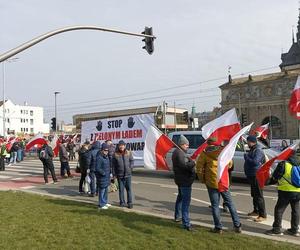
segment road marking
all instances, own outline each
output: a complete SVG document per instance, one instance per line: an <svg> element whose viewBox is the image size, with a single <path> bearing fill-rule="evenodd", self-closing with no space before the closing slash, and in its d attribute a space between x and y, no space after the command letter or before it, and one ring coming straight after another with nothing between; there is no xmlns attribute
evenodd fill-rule
<svg viewBox="0 0 300 250"><path fill-rule="evenodd" d="M13 177L11 176L0 176L0 179L7 179Z"/></svg>

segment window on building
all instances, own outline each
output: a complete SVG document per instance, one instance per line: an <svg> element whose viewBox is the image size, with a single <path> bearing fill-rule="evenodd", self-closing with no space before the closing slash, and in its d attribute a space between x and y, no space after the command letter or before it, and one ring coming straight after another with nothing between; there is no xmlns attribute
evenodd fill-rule
<svg viewBox="0 0 300 250"><path fill-rule="evenodd" d="M10 123L10 118L7 119L8 123Z"/></svg>
<svg viewBox="0 0 300 250"><path fill-rule="evenodd" d="M23 132L23 128L21 128L21 132Z"/></svg>
<svg viewBox="0 0 300 250"><path fill-rule="evenodd" d="M30 125L33 125L33 119L30 119Z"/></svg>
<svg viewBox="0 0 300 250"><path fill-rule="evenodd" d="M28 123L28 119L26 119L26 123Z"/></svg>
<svg viewBox="0 0 300 250"><path fill-rule="evenodd" d="M28 114L28 110L26 110L26 114Z"/></svg>
<svg viewBox="0 0 300 250"><path fill-rule="evenodd" d="M33 110L30 110L30 116L33 116Z"/></svg>
<svg viewBox="0 0 300 250"><path fill-rule="evenodd" d="M30 133L33 133L34 131L34 129L32 128L30 128Z"/></svg>
<svg viewBox="0 0 300 250"><path fill-rule="evenodd" d="M20 110L21 114L23 114L23 110Z"/></svg>
<svg viewBox="0 0 300 250"><path fill-rule="evenodd" d="M26 128L26 132L28 132L28 128Z"/></svg>

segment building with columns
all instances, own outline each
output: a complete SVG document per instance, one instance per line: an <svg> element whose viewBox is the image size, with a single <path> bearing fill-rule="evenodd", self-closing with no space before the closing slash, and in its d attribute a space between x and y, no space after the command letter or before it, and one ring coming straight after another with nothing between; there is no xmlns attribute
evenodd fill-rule
<svg viewBox="0 0 300 250"><path fill-rule="evenodd" d="M232 79L229 74L228 82L220 86L221 92L221 99L222 113L234 107L237 109L240 119L244 125L248 124L253 121L255 123L253 127L265 124L270 122L270 139L277 139L283 138L294 139L299 139L299 122L295 118L291 116L288 110L288 105L291 94L296 82L297 78L300 73L300 14L297 29L296 40L293 36L291 47L287 53L281 54L282 63L279 65L280 71L274 73L259 75L249 75L246 77Z"/></svg>

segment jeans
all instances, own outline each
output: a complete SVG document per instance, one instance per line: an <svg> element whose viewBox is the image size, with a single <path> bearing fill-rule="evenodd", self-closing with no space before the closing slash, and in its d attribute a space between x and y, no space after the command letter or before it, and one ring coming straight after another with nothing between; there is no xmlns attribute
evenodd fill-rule
<svg viewBox="0 0 300 250"><path fill-rule="evenodd" d="M18 149L17 152L17 162L23 161L22 160L22 149Z"/></svg>
<svg viewBox="0 0 300 250"><path fill-rule="evenodd" d="M82 170L80 179L79 184L79 192L83 192L83 185L85 181L85 179L87 175L87 171L85 171L87 170L83 171Z"/></svg>
<svg viewBox="0 0 300 250"><path fill-rule="evenodd" d="M57 180L55 173L53 161L52 163L52 160L44 160L42 161L43 165L43 171L44 179L45 183L48 183L48 170L50 171L53 181L56 182Z"/></svg>
<svg viewBox="0 0 300 250"><path fill-rule="evenodd" d="M5 171L5 158L6 157L2 156L0 158L0 171Z"/></svg>
<svg viewBox="0 0 300 250"><path fill-rule="evenodd" d="M273 230L279 232L281 231L282 223L282 217L285 210L289 204L290 204L292 212L291 213L291 229L294 233L298 232L299 226L299 209L300 193L298 192L292 192L282 191L278 190L278 198L274 211L274 217Z"/></svg>
<svg viewBox="0 0 300 250"><path fill-rule="evenodd" d="M222 224L220 218L220 207L219 209L220 197L221 193L217 189L211 188L207 186L207 188L212 208L212 212L214 223L215 228L218 229L222 229ZM240 220L235 207L232 200L231 196L230 191L224 191L226 192L222 192L222 196L230 212L234 226L236 228L241 226Z"/></svg>
<svg viewBox="0 0 300 250"><path fill-rule="evenodd" d="M247 177L249 184L250 182L251 190L251 195L253 198L253 202L254 212L258 213L259 216L266 218L267 216L265 207L265 203L263 195L263 191L259 186L256 177Z"/></svg>
<svg viewBox="0 0 300 250"><path fill-rule="evenodd" d="M126 204L125 201L124 192L124 188L126 189L127 195L127 204L130 205L132 204L132 198L131 181L131 176L127 177L121 178L118 177L119 191L119 196L120 204L121 206Z"/></svg>
<svg viewBox="0 0 300 250"><path fill-rule="evenodd" d="M68 162L61 162L61 176L64 177L65 173L65 171L67 171L67 175L69 176L71 175L70 171L70 167Z"/></svg>
<svg viewBox="0 0 300 250"><path fill-rule="evenodd" d="M96 178L94 170L93 172L92 170L89 174L90 180L91 178L90 188L91 194L95 194L96 192Z"/></svg>
<svg viewBox="0 0 300 250"><path fill-rule="evenodd" d="M108 202L108 187L104 187L106 188L100 188L98 189L99 197L99 207L101 207L105 206Z"/></svg>
<svg viewBox="0 0 300 250"><path fill-rule="evenodd" d="M17 154L17 152L11 152L10 155L11 155L10 160L10 164L16 164Z"/></svg>
<svg viewBox="0 0 300 250"><path fill-rule="evenodd" d="M182 217L182 224L184 228L186 228L190 227L189 209L191 200L191 196L192 188L191 186L186 187L178 186L178 193L175 205L175 219L180 219L178 218Z"/></svg>

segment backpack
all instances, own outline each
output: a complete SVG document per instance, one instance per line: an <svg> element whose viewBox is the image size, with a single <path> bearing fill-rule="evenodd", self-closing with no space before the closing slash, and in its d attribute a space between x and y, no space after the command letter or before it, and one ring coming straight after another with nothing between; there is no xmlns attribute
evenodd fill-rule
<svg viewBox="0 0 300 250"><path fill-rule="evenodd" d="M293 166L291 172L291 184L296 187L299 188L300 188L300 166Z"/></svg>
<svg viewBox="0 0 300 250"><path fill-rule="evenodd" d="M49 158L48 154L46 150L46 148L45 148L41 149L41 151L39 153L39 157L41 160L45 160Z"/></svg>

